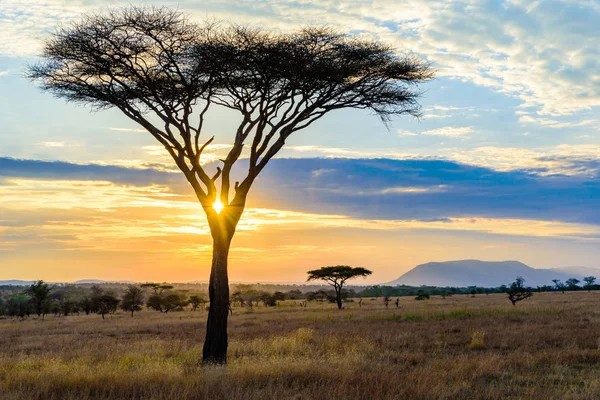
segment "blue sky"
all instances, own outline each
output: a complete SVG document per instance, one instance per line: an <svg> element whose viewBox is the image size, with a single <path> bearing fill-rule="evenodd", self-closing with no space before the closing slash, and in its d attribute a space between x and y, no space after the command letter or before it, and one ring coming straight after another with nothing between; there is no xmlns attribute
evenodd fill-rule
<svg viewBox="0 0 600 400"><path fill-rule="evenodd" d="M374 269L373 282L391 280L418 263L456 258L517 259L539 268L580 264L598 268L600 232L600 62L600 2L581 0L545 1L405 1L328 1L323 0L225 1L148 1L143 4L175 6L197 20L213 18L286 31L314 23L330 25L345 32L372 37L428 59L437 70L437 78L423 87L423 119L397 118L388 129L375 117L357 110L335 112L292 138L278 160L266 170L251 194L247 240L242 233L232 265L233 279L303 280L305 270L325 262L360 264ZM34 62L42 40L59 24L67 24L81 14L129 4L121 1L3 0L0 6L0 191L4 200L0 202L0 263L11 267L0 270L0 278L83 278L77 266L82 260L91 265L112 265L100 274L105 277L133 278L140 265L148 265L147 279L169 279L167 265L175 253L182 255L180 279L202 279L207 267L195 268L209 250L201 222L176 224L176 232L166 226L176 204L194 210L189 191L154 140L114 110L93 113L45 94L22 77L25 64ZM210 115L207 130L218 137L210 152L217 160L230 143L237 116L221 109ZM40 259L55 259L55 277L34 267ZM103 225L102 214L122 222L127 232ZM151 228L154 216L164 229L150 236L138 231ZM118 248L118 235L131 235L130 249ZM284 216L297 225L283 228L272 222ZM96 198L89 198L80 188L87 185ZM290 267L276 269L283 258ZM162 255L147 255L150 246ZM273 266L273 274L258 264ZM24 252L36 243L38 251ZM287 229L283 242L279 229Z"/></svg>

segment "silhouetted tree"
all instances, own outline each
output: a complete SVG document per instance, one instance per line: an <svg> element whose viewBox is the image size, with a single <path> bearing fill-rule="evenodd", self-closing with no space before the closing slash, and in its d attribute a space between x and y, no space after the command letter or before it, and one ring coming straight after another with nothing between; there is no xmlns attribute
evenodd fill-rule
<svg viewBox="0 0 600 400"><path fill-rule="evenodd" d="M583 280L585 283L584 288L585 288L589 291L593 288L596 280L596 277L592 276L586 276L588 277L584 277Z"/></svg>
<svg viewBox="0 0 600 400"><path fill-rule="evenodd" d="M147 307L163 313L167 313L172 310L181 309L189 304L187 300L183 294L171 292L166 294L165 293L158 295L151 295L146 303Z"/></svg>
<svg viewBox="0 0 600 400"><path fill-rule="evenodd" d="M85 295L80 299L79 304L80 309L84 311L86 315L88 315L92 312L96 312L93 308L93 304L92 297L89 295Z"/></svg>
<svg viewBox="0 0 600 400"><path fill-rule="evenodd" d="M571 278L565 281L566 284L568 289L571 290L578 290L581 288L577 285L581 282L577 279L575 278Z"/></svg>
<svg viewBox="0 0 600 400"><path fill-rule="evenodd" d="M341 265L337 266L333 266L325 267L315 270L308 271L308 281L319 280L324 280L330 285L334 287L337 305L340 310L342 309L342 289L347 280L357 277L365 277L372 274L372 271L359 267L355 268L348 266Z"/></svg>
<svg viewBox="0 0 600 400"><path fill-rule="evenodd" d="M416 294L415 300L421 301L424 300L428 300L430 299L430 295L421 289L417 291L417 296Z"/></svg>
<svg viewBox="0 0 600 400"><path fill-rule="evenodd" d="M210 23L200 27L186 19L181 13L164 8L135 8L131 7L103 15L94 14L86 17L80 22L58 30L45 44L42 54L43 61L29 68L29 76L55 95L77 103L88 104L97 109L116 108L143 128L163 146L187 179L206 213L213 241L213 259L209 284L210 303L203 357L204 362L226 363L229 296L227 262L231 241L246 204L248 192L260 173L294 133L307 127L331 111L347 108L370 110L385 121L398 114L419 115L417 84L433 77L431 68L416 57L368 39L351 38L328 29L307 28L295 33L271 33L239 26L226 26ZM202 137L206 113L214 106L221 106L240 114L240 123L235 132L231 150L213 174L208 171L200 156L214 138ZM247 171L244 178L232 185L232 170L246 148Z"/></svg>
<svg viewBox="0 0 600 400"><path fill-rule="evenodd" d="M135 311L141 311L144 304L144 299L145 295L143 290L139 287L135 285L128 285L126 289L123 294L120 306L125 311L131 312L132 319Z"/></svg>
<svg viewBox="0 0 600 400"><path fill-rule="evenodd" d="M565 288L565 284L561 282L561 281L557 279L553 279L552 281L554 284L557 291L561 291L564 295Z"/></svg>
<svg viewBox="0 0 600 400"><path fill-rule="evenodd" d="M530 288L524 286L525 280L521 277L517 277L515 281L510 286L507 292L508 298L514 306L520 301L528 298L533 296L533 293Z"/></svg>
<svg viewBox="0 0 600 400"><path fill-rule="evenodd" d="M23 319L27 316L29 316L32 310L32 307L28 297L22 293L18 293L10 296L6 302L6 307L8 316L15 317Z"/></svg>
<svg viewBox="0 0 600 400"><path fill-rule="evenodd" d="M174 288L174 286L168 284L162 283L164 284L154 283L145 283L140 286L143 288L148 288L152 289L154 294L156 295L160 295L165 291L170 290Z"/></svg>
<svg viewBox="0 0 600 400"><path fill-rule="evenodd" d="M206 300L203 296L197 295L193 295L189 297L189 302L192 307L192 311L196 311L199 307L204 307L204 304L206 304Z"/></svg>
<svg viewBox="0 0 600 400"><path fill-rule="evenodd" d="M52 289L49 285L42 280L38 280L38 281L27 288L24 293L30 296L34 308L34 312L39 316L37 317L42 316L42 319L44 319L45 315L44 311L49 307L44 307L44 304L49 302Z"/></svg>
<svg viewBox="0 0 600 400"><path fill-rule="evenodd" d="M96 298L97 306L97 313L101 315L103 320L105 318L105 314L114 313L117 309L121 301L112 294L107 293L100 296Z"/></svg>

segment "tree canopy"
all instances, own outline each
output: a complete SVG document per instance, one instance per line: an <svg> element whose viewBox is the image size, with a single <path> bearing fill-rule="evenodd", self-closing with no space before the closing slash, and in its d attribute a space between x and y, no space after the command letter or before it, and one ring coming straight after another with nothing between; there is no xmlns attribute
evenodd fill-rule
<svg viewBox="0 0 600 400"><path fill-rule="evenodd" d="M342 308L342 298L341 294L343 286L348 279L359 277L365 277L372 274L372 271L366 269L361 267L354 267L343 265L336 266L323 267L319 269L308 271L308 281L319 280L323 280L334 287L339 310Z"/></svg>
<svg viewBox="0 0 600 400"><path fill-rule="evenodd" d="M59 97L99 109L116 107L132 120L141 125L163 145L186 176L203 205L211 206L217 195L216 180L221 177L221 201L226 207L229 203L231 169L245 146L250 146L248 157L248 174L235 188L234 204L244 203L247 191L254 179L284 144L289 136L335 109L350 108L368 109L387 122L391 116L404 114L419 115L418 97L421 93L416 85L431 78L434 73L428 64L409 54L397 55L391 47L374 41L350 37L328 28L308 27L293 33L274 33L242 26L211 23L194 24L178 11L162 8L138 8L132 7L102 15L88 15L80 22L60 30L47 41L42 54L43 60L29 69L29 77L40 82L42 87ZM201 160L202 153L214 138L200 140L206 112L215 104L240 112L241 118L231 150L215 173L208 174Z"/></svg>

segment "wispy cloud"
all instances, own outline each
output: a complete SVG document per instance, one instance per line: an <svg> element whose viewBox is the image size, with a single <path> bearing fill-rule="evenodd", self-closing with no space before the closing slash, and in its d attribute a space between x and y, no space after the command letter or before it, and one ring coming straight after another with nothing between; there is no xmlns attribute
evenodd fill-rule
<svg viewBox="0 0 600 400"><path fill-rule="evenodd" d="M35 143L35 145L40 146L54 148L62 148L66 146L65 142L59 142L50 141L46 142L43 142Z"/></svg>
<svg viewBox="0 0 600 400"><path fill-rule="evenodd" d="M442 127L444 128L439 128L425 131L421 133L422 135L435 136L443 136L451 138L463 138L473 132L473 127Z"/></svg>

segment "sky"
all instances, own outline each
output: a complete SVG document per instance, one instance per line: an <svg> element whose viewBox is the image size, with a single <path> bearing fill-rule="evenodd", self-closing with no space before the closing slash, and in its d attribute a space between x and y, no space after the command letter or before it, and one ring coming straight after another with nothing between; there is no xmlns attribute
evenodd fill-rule
<svg viewBox="0 0 600 400"><path fill-rule="evenodd" d="M347 110L333 112L303 131L296 133L258 179L235 237L230 257L230 280L242 282L302 282L307 270L329 265L345 264L369 268L375 273L360 284L387 283L420 263L461 259L518 260L536 268L583 266L600 268L600 52L600 3L594 0L533 1L324 0L148 1L139 4L174 7L190 15L191 20L223 20L279 31L290 31L310 24L327 25L346 33L372 38L427 59L436 70L436 79L424 85L422 119L395 118L388 128L367 111ZM148 134L115 110L94 112L49 96L22 76L26 66L35 62L43 41L58 26L67 26L84 12L100 12L132 2L79 0L0 0L0 279L40 279L66 282L88 278L143 281L206 281L210 270L211 242L205 217L192 192L163 149ZM218 108L209 115L206 129L217 138L209 150L209 160L216 160L229 148L238 116Z"/></svg>

